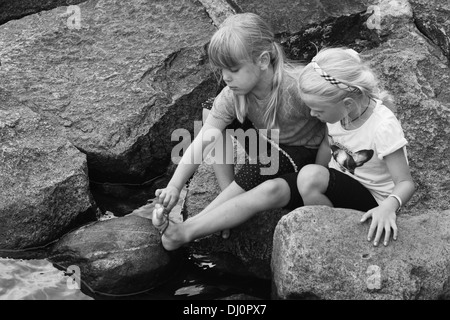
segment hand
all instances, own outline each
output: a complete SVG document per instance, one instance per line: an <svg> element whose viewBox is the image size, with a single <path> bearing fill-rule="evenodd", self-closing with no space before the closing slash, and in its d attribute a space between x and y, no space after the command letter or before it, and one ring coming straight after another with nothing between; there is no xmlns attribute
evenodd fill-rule
<svg viewBox="0 0 450 320"><path fill-rule="evenodd" d="M170 212L175 205L177 204L180 194L180 190L174 186L168 185L166 188L162 189L157 189L155 193L156 197L157 197L156 202L164 206L167 211Z"/></svg>
<svg viewBox="0 0 450 320"><path fill-rule="evenodd" d="M371 241L376 229L376 232L373 245L377 247L384 229L385 233L384 240L384 245L387 246L389 242L389 240L391 233L391 228L393 231L393 239L397 241L397 233L398 231L396 223L396 215L394 211L390 210L386 210L381 206L379 206L370 210L363 215L360 222L364 222L371 217L372 219L368 234L368 241Z"/></svg>

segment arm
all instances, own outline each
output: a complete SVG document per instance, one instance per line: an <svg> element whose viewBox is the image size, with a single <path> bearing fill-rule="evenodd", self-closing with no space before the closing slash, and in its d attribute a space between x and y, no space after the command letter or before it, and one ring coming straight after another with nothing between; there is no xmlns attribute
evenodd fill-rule
<svg viewBox="0 0 450 320"><path fill-rule="evenodd" d="M387 197L378 207L374 208L363 215L361 222L363 222L372 216L372 221L368 235L368 240L370 241L376 229L377 229L374 241L374 245L377 245L381 237L383 230L385 231L384 245L388 244L389 239L392 227L394 232L393 239L397 240L396 211L399 207L399 204L396 198L392 197ZM395 185L392 194L400 197L403 204L407 203L415 192L415 187L407 162L403 148L401 148L390 154L385 157L386 163Z"/></svg>
<svg viewBox="0 0 450 320"><path fill-rule="evenodd" d="M316 156L316 159L315 163L321 165L325 167L328 167L329 162L331 159L331 150L329 145L328 136L328 130L326 127L325 135L319 147L318 152Z"/></svg>
<svg viewBox="0 0 450 320"><path fill-rule="evenodd" d="M158 202L162 204L169 212L177 203L181 190L186 182L193 174L212 149L217 141L218 141L221 134L221 130L205 123L198 134L185 152L173 175L166 188L156 190L155 195L160 198Z"/></svg>

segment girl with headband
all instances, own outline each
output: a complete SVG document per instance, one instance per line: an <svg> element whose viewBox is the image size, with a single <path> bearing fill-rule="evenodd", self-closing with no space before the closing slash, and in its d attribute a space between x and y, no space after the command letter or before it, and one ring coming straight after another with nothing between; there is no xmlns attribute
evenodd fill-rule
<svg viewBox="0 0 450 320"><path fill-rule="evenodd" d="M299 79L299 86L301 97L311 110L311 114L327 124L328 138L324 140L322 148L330 150L328 166L310 165L304 167L296 177L292 176L286 179L292 191L300 196L291 198L290 206L313 205L323 205L360 210L364 212L360 222L372 218L367 238L377 246L384 231L383 245L387 245L392 231L394 241L398 235L396 222L396 214L412 196L415 191L414 183L409 170L406 149L407 142L400 124L393 112L387 107L392 107L392 99L387 92L380 92L377 80L372 70L365 64L354 49L331 48L320 51L312 61L303 71Z"/></svg>

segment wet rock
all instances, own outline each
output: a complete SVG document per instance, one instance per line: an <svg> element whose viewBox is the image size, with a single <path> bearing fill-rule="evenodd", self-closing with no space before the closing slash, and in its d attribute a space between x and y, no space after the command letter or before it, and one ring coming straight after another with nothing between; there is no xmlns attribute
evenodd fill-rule
<svg viewBox="0 0 450 320"><path fill-rule="evenodd" d="M79 11L77 16L67 12L67 7L61 7L8 22L0 26L0 53L2 64L0 71L0 86L13 92L24 101L32 102L36 111L61 127L61 133L87 155L90 177L97 182L142 182L161 174L165 171L171 160L171 150L179 141L171 142L171 134L176 128L193 132L194 120L201 119L201 101L214 94L217 82L210 69L204 48L215 29L204 7L199 2L179 0L161 1L142 1L91 0L78 4Z"/></svg>
<svg viewBox="0 0 450 320"><path fill-rule="evenodd" d="M397 222L399 233L397 242L392 240L386 248L382 245L374 247L372 242L367 242L368 223L361 224L359 221L363 213L358 211L332 208L321 206L299 208L283 217L275 230L272 261L273 279L273 296L277 299L374 300L391 300L395 299L410 300L416 299L425 300L437 299L442 295L444 286L449 276L450 258L447 253L450 248L450 211L429 211L420 216L399 215Z"/></svg>
<svg viewBox="0 0 450 320"><path fill-rule="evenodd" d="M127 295L134 294L151 289L168 281L173 277L182 265L181 261L182 251L168 252L162 247L159 234L153 226L151 220L135 215L128 216L101 221L91 223L67 234L58 241L51 250L49 258L57 267L65 270L71 266L79 268L82 287L88 292L100 295Z"/></svg>
<svg viewBox="0 0 450 320"><path fill-rule="evenodd" d="M73 146L69 141L59 134L58 128L33 111L26 105L21 103L10 94L0 88L0 245L0 249L15 249L33 247L46 244L62 235L70 224L80 216L86 213L95 206L89 191L86 157Z"/></svg>

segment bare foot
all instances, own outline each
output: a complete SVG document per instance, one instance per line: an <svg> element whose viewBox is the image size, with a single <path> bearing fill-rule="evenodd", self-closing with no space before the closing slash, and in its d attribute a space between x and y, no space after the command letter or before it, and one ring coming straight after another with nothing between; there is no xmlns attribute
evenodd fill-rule
<svg viewBox="0 0 450 320"><path fill-rule="evenodd" d="M181 241L180 225L169 219L169 213L165 212L165 208L160 204L156 204L153 213L152 218L152 222L155 228L160 232L161 236L161 241L163 246L166 250L171 251L175 250L182 246L185 242Z"/></svg>

